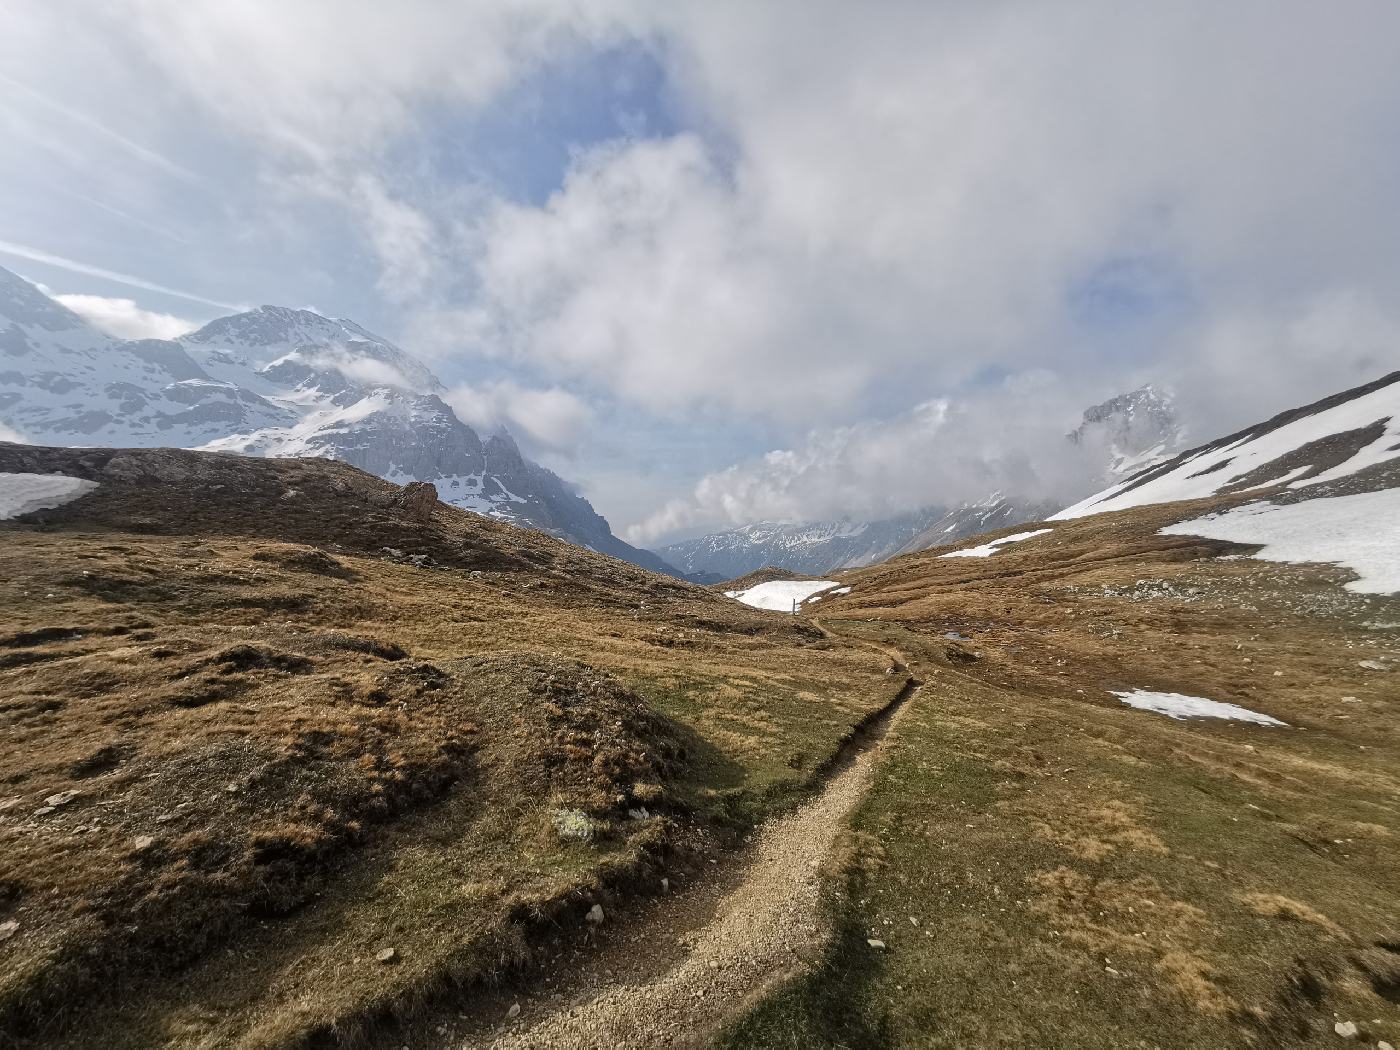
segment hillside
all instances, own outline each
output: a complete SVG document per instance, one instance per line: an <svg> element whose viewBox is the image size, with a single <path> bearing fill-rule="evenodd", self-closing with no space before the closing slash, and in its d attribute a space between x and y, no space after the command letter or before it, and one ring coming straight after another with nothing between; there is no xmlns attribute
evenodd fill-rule
<svg viewBox="0 0 1400 1050"><path fill-rule="evenodd" d="M349 320L323 317L313 312L269 305L221 318L177 340L122 341L107 336L25 280L0 267L0 417L0 421L31 441L73 446L190 447L268 457L319 456L338 459L400 484L415 480L433 482L444 501L475 512L533 528L657 572L676 574L662 559L617 539L588 502L554 473L524 457L508 433L481 438L444 400L448 393L434 374L412 355Z"/></svg>
<svg viewBox="0 0 1400 1050"><path fill-rule="evenodd" d="M410 1010L434 989L477 980L541 951L548 929L588 927L584 915L667 879L678 887L755 820L796 798L845 737L900 688L883 655L827 639L809 625L769 617L702 589L435 501L425 488L402 489L342 463L162 450L69 449L0 445L0 490L14 495L0 524L0 695L5 783L0 792L0 1042L24 1046L278 1046L353 1032L391 1010Z"/></svg>
<svg viewBox="0 0 1400 1050"><path fill-rule="evenodd" d="M829 907L836 937L823 964L728 1030L726 1046L1295 1046L1400 1044L1400 804L1400 530L1400 453L1395 441L1394 375L1189 452L1100 496L1061 519L895 559L842 577L853 590L818 607L828 630L897 647L926 686L891 732L868 794L857 808ZM1146 503L1152 494L1198 494L1186 502ZM1286 537L1246 533L1283 519Z"/></svg>

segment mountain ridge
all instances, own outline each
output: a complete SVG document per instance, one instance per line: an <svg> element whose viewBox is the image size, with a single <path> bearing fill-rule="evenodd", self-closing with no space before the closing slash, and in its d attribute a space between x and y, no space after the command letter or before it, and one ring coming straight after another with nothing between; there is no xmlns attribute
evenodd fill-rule
<svg viewBox="0 0 1400 1050"><path fill-rule="evenodd" d="M585 498L553 472L525 457L509 434L483 437L456 416L436 375L413 355L351 320L270 304L216 319L176 340L121 340L108 336L19 276L0 268L0 420L36 444L190 448L265 457L318 456L341 460L397 483L431 481L444 502L552 535L663 574L680 575L656 554L625 544Z"/></svg>

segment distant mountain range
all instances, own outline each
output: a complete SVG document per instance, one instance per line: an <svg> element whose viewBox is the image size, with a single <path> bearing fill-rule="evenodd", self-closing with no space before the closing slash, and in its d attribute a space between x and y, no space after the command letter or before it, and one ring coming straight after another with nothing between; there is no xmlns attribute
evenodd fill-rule
<svg viewBox="0 0 1400 1050"><path fill-rule="evenodd" d="M1011 493L994 492L981 500L952 507L934 505L890 518L871 521L847 520L794 523L768 522L746 525L663 546L656 553L700 583L737 578L767 565L800 573L819 575L843 568L864 567L897 555L946 544L987 531L1043 518L1060 509L1063 504L1021 498ZM1065 437L1098 467L1097 476L1104 483L1113 483L1173 454L1180 448L1184 437L1169 395L1149 385L1087 408L1078 427Z"/></svg>
<svg viewBox="0 0 1400 1050"><path fill-rule="evenodd" d="M431 481L445 502L533 529L664 574L679 573L654 553L633 547L614 536L606 520L556 474L524 457L507 433L482 438L443 401L444 387L426 366L403 350L349 320L327 318L310 311L268 305L216 320L177 340L119 340L104 334L20 276L0 268L0 421L29 442L56 445L195 448L258 456L320 456L340 460L394 482Z"/></svg>

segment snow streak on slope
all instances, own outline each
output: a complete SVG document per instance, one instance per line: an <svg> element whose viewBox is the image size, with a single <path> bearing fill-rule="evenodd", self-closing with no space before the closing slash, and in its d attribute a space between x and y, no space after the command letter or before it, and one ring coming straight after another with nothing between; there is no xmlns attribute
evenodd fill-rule
<svg viewBox="0 0 1400 1050"><path fill-rule="evenodd" d="M1335 563L1355 571L1360 578L1345 585L1348 590L1365 593L1400 593L1400 489L1391 488L1351 495L1315 499L1284 505L1265 502L1251 503L1220 513L1161 528L1161 534L1198 536L1247 544L1264 545L1254 557L1267 561Z"/></svg>
<svg viewBox="0 0 1400 1050"><path fill-rule="evenodd" d="M998 538L981 545L940 555L939 558L970 557L989 557L998 552L1001 547L1005 545L1019 542L1051 532L1051 529L1039 529L1010 535Z"/></svg>
<svg viewBox="0 0 1400 1050"><path fill-rule="evenodd" d="M1212 718L1249 722L1266 726L1286 726L1286 723L1272 717L1233 704L1180 694L1135 689L1130 691L1113 692L1124 704L1139 709L1160 713L1177 720L1193 718Z"/></svg>
<svg viewBox="0 0 1400 1050"><path fill-rule="evenodd" d="M0 473L0 521L44 509L52 509L74 500L98 486L96 482L61 474Z"/></svg>
<svg viewBox="0 0 1400 1050"><path fill-rule="evenodd" d="M725 592L726 596L755 608L790 613L813 595L837 586L836 581L816 581L779 580L766 582L744 590Z"/></svg>
<svg viewBox="0 0 1400 1050"><path fill-rule="evenodd" d="M1151 504L1201 498L1286 481L1293 490L1344 477L1400 457L1400 373L1394 373L1378 381L1281 416L1220 441L1186 453L1051 516L1050 520L1064 520Z"/></svg>

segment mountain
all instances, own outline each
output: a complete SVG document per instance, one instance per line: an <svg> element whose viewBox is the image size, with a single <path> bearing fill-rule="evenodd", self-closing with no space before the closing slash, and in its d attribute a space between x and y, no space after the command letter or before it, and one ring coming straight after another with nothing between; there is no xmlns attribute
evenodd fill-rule
<svg viewBox="0 0 1400 1050"><path fill-rule="evenodd" d="M839 569L872 565L898 555L947 544L980 533L1045 517L1061 504L996 491L981 500L953 507L931 506L894 517L871 521L850 520L793 523L767 522L745 525L664 546L657 553L699 583L733 579L769 565L800 573L823 574ZM1169 395L1148 385L1088 408L1067 440L1095 465L1091 473L1101 482L1114 482L1174 453L1184 438Z"/></svg>
<svg viewBox="0 0 1400 1050"><path fill-rule="evenodd" d="M1282 486L1286 493L1302 495L1331 495L1374 486L1371 479L1395 473L1400 466L1400 372L1394 372L1373 382L1285 412L1259 424L1156 463L1052 516L1050 520L1065 520L1152 504L1249 493Z"/></svg>
<svg viewBox="0 0 1400 1050"><path fill-rule="evenodd" d="M660 573L676 574L660 557L622 542L587 501L551 471L525 458L508 434L483 438L459 419L443 398L446 389L425 365L403 350L351 321L278 306L265 306L216 320L177 340L120 341L104 334L18 276L0 268L0 420L30 441L61 445L186 447L267 457L318 456L341 460L393 482L430 481L445 502L549 534Z"/></svg>
<svg viewBox="0 0 1400 1050"><path fill-rule="evenodd" d="M663 558L695 580L710 577L729 581L765 566L778 566L795 572L819 574L850 565L864 565L894 554L929 525L928 512L918 512L879 521L834 521L799 523L759 522L668 545L657 551Z"/></svg>
<svg viewBox="0 0 1400 1050"><path fill-rule="evenodd" d="M1114 482L1168 457L1181 447L1185 434L1177 420L1171 397L1149 384L1132 391L1109 399L1086 410L1078 427L1067 435L1069 441L1105 463L1102 480Z"/></svg>

